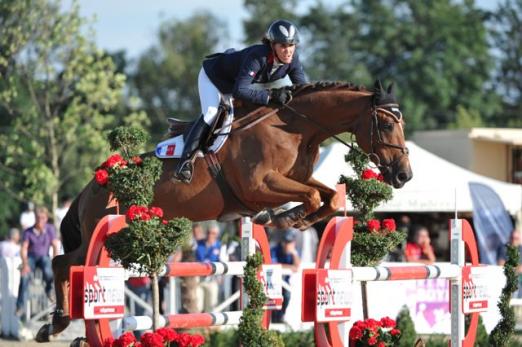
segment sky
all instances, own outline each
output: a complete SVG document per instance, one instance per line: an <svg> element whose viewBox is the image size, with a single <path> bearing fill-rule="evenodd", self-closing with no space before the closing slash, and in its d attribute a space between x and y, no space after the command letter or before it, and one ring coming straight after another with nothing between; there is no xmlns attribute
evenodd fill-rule
<svg viewBox="0 0 522 347"><path fill-rule="evenodd" d="M247 19L247 13L243 7L243 0L221 0L217 1L199 0L182 1L178 0L152 0L145 2L141 0L79 0L81 16L90 18L96 15L96 20L93 25L96 32L96 41L98 46L109 51L126 50L128 58L136 58L144 51L155 43L160 22L173 18L180 20L186 19L198 11L209 11L226 23L230 41L225 43L223 48L232 47L238 48L242 46L242 20ZM478 6L487 9L494 9L499 0L476 0ZM341 0L322 0L325 4L334 6L344 1ZM301 8L314 4L316 0L307 0L299 2ZM64 7L70 6L71 0L64 0Z"/></svg>

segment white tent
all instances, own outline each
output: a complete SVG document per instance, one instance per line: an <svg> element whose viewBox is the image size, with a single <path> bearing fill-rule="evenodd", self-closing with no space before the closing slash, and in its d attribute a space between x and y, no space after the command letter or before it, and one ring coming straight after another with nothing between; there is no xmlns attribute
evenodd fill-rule
<svg viewBox="0 0 522 347"><path fill-rule="evenodd" d="M449 162L423 149L412 142L408 141L407 146L410 151L410 162L414 177L400 189L394 189L392 200L378 208L377 211L388 212L454 212L456 207L458 212L471 212L473 208L469 186L470 181L487 185L499 195L509 213L516 214L522 207L522 185L507 183L476 174ZM349 150L338 142L322 149L319 161L314 171L315 178L333 188L337 182L341 174L348 175L353 175L352 169L344 160L344 156Z"/></svg>

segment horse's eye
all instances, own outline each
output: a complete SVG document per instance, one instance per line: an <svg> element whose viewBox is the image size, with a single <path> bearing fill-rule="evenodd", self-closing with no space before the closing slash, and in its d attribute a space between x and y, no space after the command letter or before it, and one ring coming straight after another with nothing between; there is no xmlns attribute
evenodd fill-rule
<svg viewBox="0 0 522 347"><path fill-rule="evenodd" d="M390 123L386 122L388 123L383 123L382 126L381 125L383 131L387 132L391 132L393 130L394 126L394 124L392 123Z"/></svg>

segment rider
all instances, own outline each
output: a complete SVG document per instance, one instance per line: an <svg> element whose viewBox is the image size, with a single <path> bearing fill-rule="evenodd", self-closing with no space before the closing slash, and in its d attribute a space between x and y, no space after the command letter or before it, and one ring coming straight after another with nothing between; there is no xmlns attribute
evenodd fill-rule
<svg viewBox="0 0 522 347"><path fill-rule="evenodd" d="M260 105L266 105L270 102L282 105L291 100L291 91L285 88L269 90L256 88L252 84L272 82L282 78L288 75L293 84L302 84L307 82L295 47L299 42L299 34L295 25L288 20L276 20L269 27L261 44L257 44L247 47L240 51L228 50L223 53L214 54L207 57L204 61L198 77L198 84L202 114L192 126L185 138L184 150L175 172L175 178L186 183L190 182L192 178L192 157L206 138L217 115L222 94L231 94L235 98L241 99Z"/></svg>

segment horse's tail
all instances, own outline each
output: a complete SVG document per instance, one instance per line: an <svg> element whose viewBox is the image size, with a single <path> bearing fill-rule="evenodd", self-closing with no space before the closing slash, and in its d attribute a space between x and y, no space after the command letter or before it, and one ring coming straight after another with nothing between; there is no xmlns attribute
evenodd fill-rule
<svg viewBox="0 0 522 347"><path fill-rule="evenodd" d="M79 202L81 195L80 193L72 203L69 209L61 223L60 229L64 251L66 253L68 253L79 247L81 244L81 229L78 210Z"/></svg>

